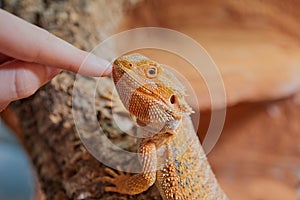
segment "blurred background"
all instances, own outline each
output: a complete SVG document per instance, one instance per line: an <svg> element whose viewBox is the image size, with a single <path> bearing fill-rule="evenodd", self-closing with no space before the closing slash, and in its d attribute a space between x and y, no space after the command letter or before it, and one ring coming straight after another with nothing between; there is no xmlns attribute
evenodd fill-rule
<svg viewBox="0 0 300 200"><path fill-rule="evenodd" d="M170 28L185 33L201 44L211 56L221 73L224 83L227 96L227 115L224 129L218 143L208 157L224 189L232 199L299 199L299 189L300 159L300 38L300 17L298 11L300 4L294 1L237 1L233 0L225 1L205 1L201 0L187 1L166 1L148 1L139 3L125 17L121 30L143 26L154 26ZM201 110L199 136L203 139L210 116L204 107L209 106L209 94L203 87L203 81L195 73L186 71L191 68L186 67L185 71L198 97ZM156 58L177 68L185 68L178 60L165 58Z"/></svg>
<svg viewBox="0 0 300 200"><path fill-rule="evenodd" d="M231 199L256 200L300 200L300 16L299 12L300 2L296 1L262 0L245 1L233 0L192 0L188 1L178 0L159 0L87 1L80 0L40 1L27 0L21 1L6 1L1 2L3 8L21 17L46 29L82 49L89 50L110 35L133 28L148 26L163 27L179 31L191 37L204 47L217 65L223 79L227 97L227 114L223 132L215 148L209 153L208 158L221 185ZM52 132L58 135L67 127L69 132L73 124L67 121L72 119L66 105L55 110L55 103L64 102L62 96L55 100L56 96L47 91L65 92L69 89L56 89L68 81L65 74L63 80L59 78L26 102L14 106L15 114L8 111L2 113L4 120L19 133L20 140L26 145L32 159L44 155L42 151L52 152L52 159L58 159L55 183L61 183L56 187L48 188L53 182L50 175L46 175L42 169L50 173L51 169L43 168L46 158L42 161L33 160L41 181L44 198L52 198L56 190L65 191L59 194L61 199L76 199L81 193L87 199L96 193L91 189L89 195L83 192L88 186L79 188L74 177L80 170L74 167L71 174L65 175L65 171L70 171L69 161L73 150L69 150L70 154L57 155L53 149L36 149L27 146L42 137L42 141L49 140L46 145L62 149L62 145L67 149L67 144L58 142L58 138L52 140L53 134L45 134L44 124L54 123ZM192 105L194 109L201 111L200 125L198 130L199 138L203 140L210 120L211 110L209 95L203 80L173 57L155 52L145 51L146 56L153 57L158 61L185 71L185 75L196 92L200 107ZM52 107L46 109L33 107L44 101L51 98ZM121 199L121 197L105 196L102 190L94 199ZM33 129L27 129L34 126L39 138L30 139ZM29 115L37 116L29 123L25 117ZM156 195L151 191L145 195L149 198ZM17 125L16 118L21 119L21 125ZM137 196L141 199L146 196Z"/></svg>

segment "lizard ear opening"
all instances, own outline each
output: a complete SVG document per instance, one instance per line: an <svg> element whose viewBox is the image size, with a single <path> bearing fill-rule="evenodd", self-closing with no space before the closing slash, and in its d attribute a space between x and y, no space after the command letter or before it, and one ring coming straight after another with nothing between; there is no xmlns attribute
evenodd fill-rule
<svg viewBox="0 0 300 200"><path fill-rule="evenodd" d="M171 104L175 104L177 101L177 99L175 95L173 95L175 94L171 95L170 99L169 99Z"/></svg>
<svg viewBox="0 0 300 200"><path fill-rule="evenodd" d="M187 113L189 114L194 113L192 109L185 101L186 100L181 100L183 99L179 98L174 94L172 94L169 99L169 101L172 105L176 104L174 105L183 113Z"/></svg>

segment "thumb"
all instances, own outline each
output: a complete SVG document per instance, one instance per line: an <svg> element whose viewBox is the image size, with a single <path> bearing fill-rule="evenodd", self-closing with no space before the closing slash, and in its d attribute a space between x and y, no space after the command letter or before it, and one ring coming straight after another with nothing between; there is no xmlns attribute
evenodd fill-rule
<svg viewBox="0 0 300 200"><path fill-rule="evenodd" d="M4 105L11 101L27 97L35 93L37 89L53 78L54 76L60 72L60 70L52 67L48 67L40 64L25 62L16 60L9 62L5 63L0 66L0 79L2 83L0 86L0 94L1 92L0 101L0 107L4 107Z"/></svg>

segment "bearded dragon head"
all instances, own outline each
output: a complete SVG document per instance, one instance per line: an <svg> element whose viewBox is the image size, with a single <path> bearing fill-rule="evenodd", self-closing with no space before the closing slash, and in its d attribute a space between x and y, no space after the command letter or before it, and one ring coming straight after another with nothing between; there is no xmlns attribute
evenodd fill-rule
<svg viewBox="0 0 300 200"><path fill-rule="evenodd" d="M150 132L174 132L178 127L181 122L182 116L193 112L191 108L184 99L186 95L184 86L179 81L167 68L154 61L153 61L146 57L139 54L130 54L116 59L113 65L113 79L122 102L131 115L133 115L136 119L137 124L148 129Z"/></svg>

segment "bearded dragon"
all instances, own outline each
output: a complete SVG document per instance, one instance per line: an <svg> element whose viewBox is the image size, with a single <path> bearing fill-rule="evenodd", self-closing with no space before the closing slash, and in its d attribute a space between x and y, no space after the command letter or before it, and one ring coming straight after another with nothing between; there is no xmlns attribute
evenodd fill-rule
<svg viewBox="0 0 300 200"><path fill-rule="evenodd" d="M227 197L219 185L210 167L195 131L190 116L192 110L185 100L185 95L184 87L170 70L158 63L140 54L131 54L119 58L114 61L112 76L121 100L129 113L135 117L136 121L140 128L140 133L142 137L138 151L140 155L142 168L142 173L133 175L121 172L117 173L107 167L106 171L108 175L102 179L114 186L106 186L105 191L132 195L141 193L146 190L155 183L159 190L161 195L164 200L174 199L179 200L183 199L194 200L225 200Z"/></svg>

